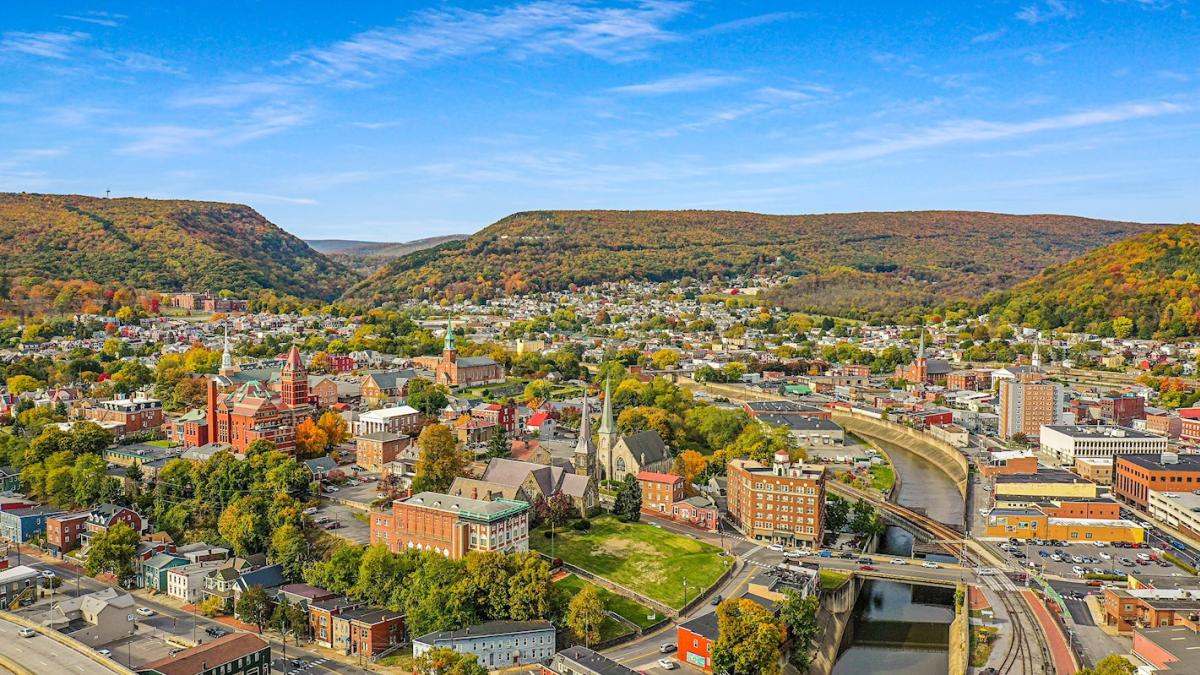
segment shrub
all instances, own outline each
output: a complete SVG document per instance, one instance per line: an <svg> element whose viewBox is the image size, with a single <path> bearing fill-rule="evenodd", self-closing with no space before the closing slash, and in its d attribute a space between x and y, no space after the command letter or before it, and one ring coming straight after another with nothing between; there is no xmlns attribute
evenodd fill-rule
<svg viewBox="0 0 1200 675"><path fill-rule="evenodd" d="M590 521L585 518L576 520L571 523L571 528L577 531L584 532L589 531L591 527Z"/></svg>

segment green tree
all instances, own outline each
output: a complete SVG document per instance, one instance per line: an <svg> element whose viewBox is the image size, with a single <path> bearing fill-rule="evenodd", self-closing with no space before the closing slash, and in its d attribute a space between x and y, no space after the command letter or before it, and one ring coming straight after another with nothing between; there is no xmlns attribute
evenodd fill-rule
<svg viewBox="0 0 1200 675"><path fill-rule="evenodd" d="M10 393L17 395L28 392L35 391L39 388L40 384L36 379L31 376L24 374L20 374L9 377L5 383Z"/></svg>
<svg viewBox="0 0 1200 675"><path fill-rule="evenodd" d="M633 522L637 522L640 518L640 512L643 502L640 485L633 474L627 474L624 478L618 489L614 502L613 513Z"/></svg>
<svg viewBox="0 0 1200 675"><path fill-rule="evenodd" d="M487 675L488 671L485 667L479 664L476 655L469 653L458 653L451 649L443 647L437 647L426 652L415 659L414 666L415 672L421 675Z"/></svg>
<svg viewBox="0 0 1200 675"><path fill-rule="evenodd" d="M284 575L289 581L297 582L302 579L308 548L308 544L301 529L293 524L284 524L272 532L269 550L271 562L282 565Z"/></svg>
<svg viewBox="0 0 1200 675"><path fill-rule="evenodd" d="M118 521L106 531L99 533L92 537L85 565L86 572L93 576L103 572L111 573L122 586L134 577L133 559L140 541L140 536L126 522Z"/></svg>
<svg viewBox="0 0 1200 675"><path fill-rule="evenodd" d="M299 603L295 604L289 603L286 598L281 598L274 608L271 616L270 625L283 636L283 641L285 645L288 634L292 635L295 644L299 644L300 638L307 632L308 620L306 611Z"/></svg>
<svg viewBox="0 0 1200 675"><path fill-rule="evenodd" d="M349 594L354 597L374 605L385 605L389 600L395 587L401 580L401 570L398 559L384 543L368 546L361 559L356 583Z"/></svg>
<svg viewBox="0 0 1200 675"><path fill-rule="evenodd" d="M1119 654L1110 654L1102 659L1092 668L1084 668L1076 672L1076 675L1133 675L1136 671L1132 664Z"/></svg>
<svg viewBox="0 0 1200 675"><path fill-rule="evenodd" d="M571 599L567 609L566 623L573 636L587 646L597 643L601 639L600 627L606 617L602 600L595 588L590 585Z"/></svg>
<svg viewBox="0 0 1200 675"><path fill-rule="evenodd" d="M415 467L415 476L413 482L413 492L429 491L445 492L467 464L466 454L459 449L457 440L449 428L440 424L426 426L418 437L417 444L420 452Z"/></svg>
<svg viewBox="0 0 1200 675"><path fill-rule="evenodd" d="M417 378L410 382L406 399L406 403L428 417L436 417L445 408L449 401L448 391L444 385L439 385L424 379Z"/></svg>
<svg viewBox="0 0 1200 675"><path fill-rule="evenodd" d="M262 586L254 585L245 590L238 600L235 610L235 614L240 621L254 625L258 628L260 633L265 625L270 621L273 609L270 599Z"/></svg>
<svg viewBox="0 0 1200 675"><path fill-rule="evenodd" d="M742 599L725 600L717 609L719 637L712 648L713 671L733 675L778 675L781 671L778 660L784 637L784 627L777 622L768 610L750 600Z"/></svg>
<svg viewBox="0 0 1200 675"><path fill-rule="evenodd" d="M850 516L850 503L846 500L835 495L830 495L826 505L825 516L826 527L829 532L834 533L838 533L848 524Z"/></svg>
<svg viewBox="0 0 1200 675"><path fill-rule="evenodd" d="M812 658L812 650L820 630L817 618L819 603L818 595L803 596L793 589L784 588L785 597L780 607L779 618L787 629L791 644L789 661L800 673L807 672Z"/></svg>
<svg viewBox="0 0 1200 675"><path fill-rule="evenodd" d="M329 558L305 567L303 575L306 583L340 594L347 594L357 581L360 566L364 551L364 547L348 544L343 544L337 548Z"/></svg>
<svg viewBox="0 0 1200 675"><path fill-rule="evenodd" d="M510 445L507 434L504 428L498 425L487 445L487 455L490 457L507 457L510 453Z"/></svg>
<svg viewBox="0 0 1200 675"><path fill-rule="evenodd" d="M549 562L537 554L531 552L511 556L513 571L508 587L509 609L509 618L517 621L547 619L553 613L555 596L551 578Z"/></svg>
<svg viewBox="0 0 1200 675"><path fill-rule="evenodd" d="M237 556L243 557L264 551L267 538L268 524L266 505L259 496L245 495L231 502L221 514L218 523L218 531L222 538L230 544Z"/></svg>
<svg viewBox="0 0 1200 675"><path fill-rule="evenodd" d="M98 454L85 454L79 456L71 472L74 495L74 503L87 507L99 503L105 492L105 487L110 483L107 473L107 464Z"/></svg>
<svg viewBox="0 0 1200 675"><path fill-rule="evenodd" d="M71 450L77 454L89 453L99 455L113 443L113 434L93 422L87 421L82 421L75 424L70 434L69 446Z"/></svg>

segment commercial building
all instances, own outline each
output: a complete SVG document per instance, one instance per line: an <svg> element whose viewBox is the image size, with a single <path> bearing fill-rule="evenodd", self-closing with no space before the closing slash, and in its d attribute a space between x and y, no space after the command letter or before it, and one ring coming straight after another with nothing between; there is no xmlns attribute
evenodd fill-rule
<svg viewBox="0 0 1200 675"><path fill-rule="evenodd" d="M784 400L780 401L754 401L744 402L742 406L744 411L752 417L760 417L766 415L785 415L803 417L815 419L831 419L831 411L826 409L804 404L794 401Z"/></svg>
<svg viewBox="0 0 1200 675"><path fill-rule="evenodd" d="M386 431L365 434L356 437L356 464L369 472L382 472L385 465L395 460L404 450L412 445L413 441L412 436Z"/></svg>
<svg viewBox="0 0 1200 675"><path fill-rule="evenodd" d="M1040 438L1041 450L1066 465L1072 465L1077 458L1110 458L1117 455L1134 454L1159 454L1168 450L1168 438L1125 427L1106 426L1054 425L1043 427Z"/></svg>
<svg viewBox="0 0 1200 675"><path fill-rule="evenodd" d="M824 528L825 466L792 462L787 452L776 453L770 467L749 459L732 459L727 466L727 497L729 516L747 537L754 540L790 545L816 543L821 540Z"/></svg>
<svg viewBox="0 0 1200 675"><path fill-rule="evenodd" d="M1028 475L1035 474L1038 469L1038 459L1033 452L1026 450L1002 450L982 454L978 457L979 469L982 477L989 478L999 475Z"/></svg>
<svg viewBox="0 0 1200 675"><path fill-rule="evenodd" d="M948 424L934 424L928 427L928 433L932 436L955 447L964 448L970 444L970 432L957 424L950 423Z"/></svg>
<svg viewBox="0 0 1200 675"><path fill-rule="evenodd" d="M1037 439L1043 426L1055 425L1061 423L1063 404L1063 388L1061 384L1052 381L1039 379L1004 379L999 382L999 399L996 411L999 417L999 436L1006 440L1010 440L1020 434L1029 439Z"/></svg>
<svg viewBox="0 0 1200 675"><path fill-rule="evenodd" d="M1032 475L1018 474L997 475L994 479L993 492L998 500L1002 496L1027 496L1051 499L1056 498L1078 499L1093 498L1097 496L1097 485L1069 471L1058 469L1043 469Z"/></svg>
<svg viewBox="0 0 1200 675"><path fill-rule="evenodd" d="M205 644L186 649L174 655L146 663L138 668L139 675L269 675L271 671L271 649L269 643L261 637L250 633L237 632L223 636Z"/></svg>
<svg viewBox="0 0 1200 675"><path fill-rule="evenodd" d="M1132 455L1118 456L1115 461L1113 492L1120 500L1143 509L1148 507L1151 492L1189 492L1200 489L1200 456L1164 452L1159 455Z"/></svg>
<svg viewBox="0 0 1200 675"><path fill-rule="evenodd" d="M431 492L423 492L406 499L393 501L391 514L385 511L371 511L370 544L383 543L396 553L412 548L436 551L452 559L461 559L469 550L494 551L505 553L529 551L528 530L530 505L526 502L501 498L489 501Z"/></svg>
<svg viewBox="0 0 1200 675"><path fill-rule="evenodd" d="M419 410L406 405L368 411L359 415L355 423L355 431L357 436L363 436L385 432L396 434L413 434L420 430L423 418Z"/></svg>
<svg viewBox="0 0 1200 675"><path fill-rule="evenodd" d="M9 569L0 570L0 607L6 609L23 593L29 590L30 596L37 591L28 589L36 588L37 580L41 573L36 569L23 564Z"/></svg>
<svg viewBox="0 0 1200 675"><path fill-rule="evenodd" d="M1133 420L1146 419L1145 400L1142 396L1134 394L1123 394L1115 396L1105 396L1100 398L1101 419L1106 423L1118 426L1132 426Z"/></svg>
<svg viewBox="0 0 1200 675"><path fill-rule="evenodd" d="M1158 628L1140 628L1134 631L1132 642L1132 655L1148 666L1149 672L1164 672L1172 674L1200 673L1200 636L1197 632L1197 623L1190 619L1177 625Z"/></svg>
<svg viewBox="0 0 1200 675"><path fill-rule="evenodd" d="M1104 589L1103 603L1106 625L1114 626L1120 631L1129 631L1136 627L1165 627L1172 626L1188 621L1187 617L1200 612L1200 593L1187 589L1167 589L1145 588L1131 590L1112 587Z"/></svg>
<svg viewBox="0 0 1200 675"><path fill-rule="evenodd" d="M711 654L713 645L719 639L719 625L717 612L708 612L679 625L677 629L677 636L675 659L708 672L714 672ZM755 602L775 614L776 602L747 593L739 598Z"/></svg>
<svg viewBox="0 0 1200 675"><path fill-rule="evenodd" d="M1110 458L1076 458L1073 469L1078 475L1099 485L1108 486L1113 484L1114 476L1114 460Z"/></svg>
<svg viewBox="0 0 1200 675"><path fill-rule="evenodd" d="M790 435L801 446L839 446L844 444L844 431L841 426L829 419L791 414L764 413L756 416L761 423L773 426L782 426L788 429Z"/></svg>
<svg viewBox="0 0 1200 675"><path fill-rule="evenodd" d="M481 665L489 670L537 663L551 658L556 651L555 644L556 629L549 621L491 621L463 629L451 631L440 631L424 635L413 640L413 656L417 657L437 647L447 648L459 653L474 654Z"/></svg>
<svg viewBox="0 0 1200 675"><path fill-rule="evenodd" d="M1022 539L1054 539L1066 541L1101 542L1124 542L1139 543L1144 541L1144 529L1132 521L1107 518L1095 518L1057 517L1040 508L994 508L987 515L986 536Z"/></svg>
<svg viewBox="0 0 1200 675"><path fill-rule="evenodd" d="M1171 492L1150 490L1148 500L1147 511L1156 520L1179 530L1193 537L1200 538L1200 495L1190 491L1186 492Z"/></svg>

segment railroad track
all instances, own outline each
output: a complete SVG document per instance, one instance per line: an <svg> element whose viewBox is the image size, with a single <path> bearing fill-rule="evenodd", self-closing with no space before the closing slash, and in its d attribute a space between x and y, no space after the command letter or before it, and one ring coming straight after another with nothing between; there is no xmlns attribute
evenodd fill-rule
<svg viewBox="0 0 1200 675"><path fill-rule="evenodd" d="M1024 598L1016 591L1001 591L997 593L1008 615L1011 632L1009 646L997 671L1003 675L1045 675L1054 671L1047 648L1041 636L1039 625L1032 615Z"/></svg>

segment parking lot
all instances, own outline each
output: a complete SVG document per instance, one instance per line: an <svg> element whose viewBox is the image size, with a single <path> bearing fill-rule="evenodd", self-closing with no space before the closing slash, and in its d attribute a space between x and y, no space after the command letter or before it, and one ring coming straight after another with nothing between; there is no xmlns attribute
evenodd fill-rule
<svg viewBox="0 0 1200 675"><path fill-rule="evenodd" d="M1014 565L1027 569L1033 564L1043 573L1064 578L1081 578L1087 574L1115 574L1124 575L1135 571L1147 575L1170 576L1186 576L1186 572L1161 558L1161 550L1143 545L1139 548L1125 548L1109 543L1098 545L1094 543L1043 542L1037 543L1021 541L1014 546L1009 543L1002 544L1001 548L1007 548L1006 555L1013 559Z"/></svg>

